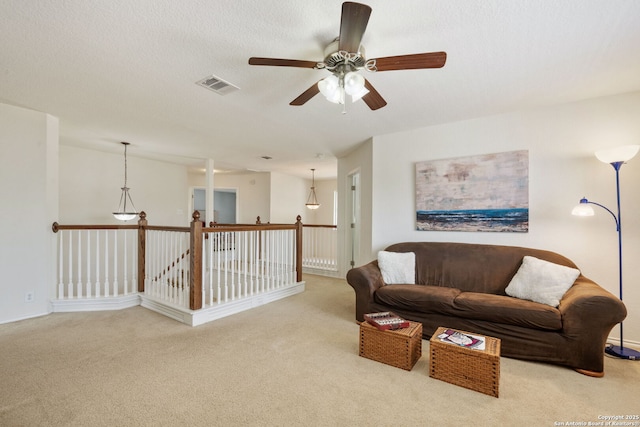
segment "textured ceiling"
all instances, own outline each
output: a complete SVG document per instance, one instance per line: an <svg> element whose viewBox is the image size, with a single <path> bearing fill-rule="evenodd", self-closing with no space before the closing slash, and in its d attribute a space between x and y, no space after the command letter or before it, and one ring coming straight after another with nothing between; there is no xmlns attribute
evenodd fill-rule
<svg viewBox="0 0 640 427"><path fill-rule="evenodd" d="M202 159L213 158L217 168L268 170L309 177L309 168L317 168L316 178L336 176L336 158L372 136L499 113L640 90L640 0L439 0L367 1L373 10L363 41L368 58L445 50L449 56L443 69L396 71L365 75L389 104L380 110L370 111L363 102L347 105L347 113L318 95L299 108L288 103L328 72L321 70L247 65L248 57L255 56L322 61L324 47L338 35L342 1L281 0L277 1L233 0L73 0L45 1L3 0L0 4L0 102L30 108L60 117L60 143L121 153L120 140L132 143L128 154L203 166ZM223 97L194 83L213 74L241 88Z"/></svg>

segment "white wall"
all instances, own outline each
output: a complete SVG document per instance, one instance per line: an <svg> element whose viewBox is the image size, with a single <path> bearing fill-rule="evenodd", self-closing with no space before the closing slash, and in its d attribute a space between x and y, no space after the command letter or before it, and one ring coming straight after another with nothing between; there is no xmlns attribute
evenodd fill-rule
<svg viewBox="0 0 640 427"><path fill-rule="evenodd" d="M596 216L591 218L572 217L570 211L583 195L615 210L615 175L612 167L598 161L593 154L598 149L640 143L640 92L564 105L476 119L377 137L371 143L373 161L370 259L374 258L377 251L392 243L403 241L451 241L526 246L556 251L572 259L584 273L614 294L618 296L618 273L617 236L613 219L607 212L596 207ZM415 162L420 161L529 149L529 233L428 232L415 230ZM624 261L624 298L629 314L625 322L625 340L640 341L640 272L635 265L640 257L640 205L640 155L621 168ZM618 336L615 328L612 336Z"/></svg>
<svg viewBox="0 0 640 427"><path fill-rule="evenodd" d="M271 182L271 198L270 202L271 222L276 223L291 224L295 223L299 214L303 223L311 223L311 218L310 211L305 206L310 188L310 179L309 183L304 179L276 172L270 172Z"/></svg>
<svg viewBox="0 0 640 427"><path fill-rule="evenodd" d="M349 196L351 184L348 175L359 172L361 185L359 190L361 215L360 220L360 238L358 244L359 249L354 255L355 266L361 265L370 261L372 252L372 197L373 191L372 187L373 179L373 145L371 139L346 156L338 160L338 177L337 181L339 213L338 218L338 259L339 269L344 275L350 267L348 263L350 259L350 225L351 205Z"/></svg>
<svg viewBox="0 0 640 427"><path fill-rule="evenodd" d="M58 184L58 119L49 115L21 108L0 104L0 197L3 201L0 205L0 266L2 273L0 281L0 323L42 315L49 312L49 299L54 289L55 265L52 255L55 243L51 225L57 218L58 202L57 192ZM33 293L33 302L25 302L26 293Z"/></svg>
<svg viewBox="0 0 640 427"><path fill-rule="evenodd" d="M60 145L60 213L58 222L62 224L115 224L122 223L114 219L112 213L117 210L124 182L124 148L121 155L75 147ZM146 212L150 225L188 226L188 201L187 168L180 165L135 157L135 147L132 143L127 151L128 174L127 185L130 189L130 194L137 210ZM135 223L136 219L129 222Z"/></svg>
<svg viewBox="0 0 640 427"><path fill-rule="evenodd" d="M316 195L321 207L313 211L308 212L309 217L306 223L310 224L331 225L333 224L334 201L334 193L337 189L337 179L328 179L326 180L315 180ZM306 190L306 196L308 199L311 184L311 180L309 180Z"/></svg>
<svg viewBox="0 0 640 427"><path fill-rule="evenodd" d="M238 204L238 223L254 224L258 215L262 223L295 223L296 217L300 215L304 224L331 224L333 216L333 193L336 189L336 180L330 180L316 181L316 193L321 204L320 208L314 212L305 208L312 181L276 172L257 172L255 173L219 173L215 175L215 189L236 189ZM196 173L188 173L188 186L193 187L205 187L205 174Z"/></svg>

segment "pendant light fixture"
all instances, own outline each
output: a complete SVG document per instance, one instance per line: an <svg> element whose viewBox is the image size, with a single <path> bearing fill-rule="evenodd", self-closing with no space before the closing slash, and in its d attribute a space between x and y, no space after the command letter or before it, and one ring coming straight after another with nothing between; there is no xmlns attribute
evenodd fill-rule
<svg viewBox="0 0 640 427"><path fill-rule="evenodd" d="M127 142L121 142L124 146L124 186L120 188L122 191L119 206L117 211L112 213L117 220L126 221L133 219L137 216L137 212L131 198L127 184L127 146L130 144Z"/></svg>
<svg viewBox="0 0 640 427"><path fill-rule="evenodd" d="M317 200L317 197L315 191L315 169L311 168L312 174L312 184L311 189L306 205L307 208L313 210L317 209L321 206L320 205Z"/></svg>

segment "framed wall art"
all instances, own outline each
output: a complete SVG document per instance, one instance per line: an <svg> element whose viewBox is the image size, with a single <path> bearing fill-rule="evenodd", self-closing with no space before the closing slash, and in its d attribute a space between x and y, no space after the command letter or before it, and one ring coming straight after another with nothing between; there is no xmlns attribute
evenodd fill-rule
<svg viewBox="0 0 640 427"><path fill-rule="evenodd" d="M527 232L529 219L528 198L528 150L515 151L456 158L425 161L416 163L416 229L424 231L470 231L493 232Z"/></svg>

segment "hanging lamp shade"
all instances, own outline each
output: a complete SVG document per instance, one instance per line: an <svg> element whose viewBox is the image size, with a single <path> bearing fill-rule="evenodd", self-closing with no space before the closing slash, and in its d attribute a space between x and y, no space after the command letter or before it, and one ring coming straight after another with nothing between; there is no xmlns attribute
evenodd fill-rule
<svg viewBox="0 0 640 427"><path fill-rule="evenodd" d="M596 214L595 213L587 198L582 198L579 203L579 204L575 206L572 210L572 215L577 216L593 216Z"/></svg>
<svg viewBox="0 0 640 427"><path fill-rule="evenodd" d="M117 220L127 221L135 218L138 214L132 201L129 191L130 190L127 186L127 146L130 144L127 142L121 142L124 146L124 186L120 188L122 191L119 204L118 210L112 213Z"/></svg>
<svg viewBox="0 0 640 427"><path fill-rule="evenodd" d="M307 208L313 210L317 209L321 206L318 202L317 197L315 191L315 177L314 173L315 169L311 169L312 173L312 184L309 196L306 204L305 204Z"/></svg>

